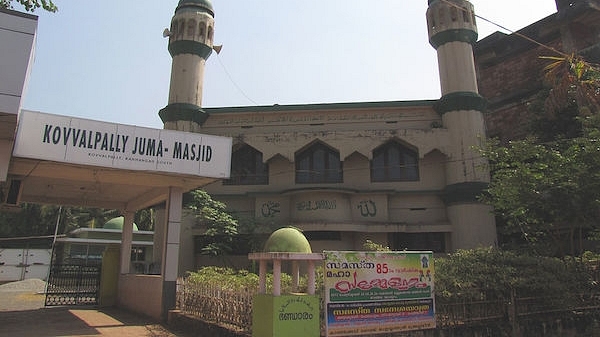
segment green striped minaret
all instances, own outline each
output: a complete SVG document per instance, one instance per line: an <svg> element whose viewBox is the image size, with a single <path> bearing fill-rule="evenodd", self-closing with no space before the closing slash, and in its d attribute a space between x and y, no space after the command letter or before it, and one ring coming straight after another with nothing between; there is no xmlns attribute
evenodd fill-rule
<svg viewBox="0 0 600 337"><path fill-rule="evenodd" d="M168 105L159 111L159 115L164 124L164 129L169 129L192 132L197 131L199 126L203 124L207 117L201 107L202 103L203 82L205 62L212 53L214 33L214 11L210 0L180 0L174 14L169 31L169 40L168 49L172 59L172 65Z"/></svg>
<svg viewBox="0 0 600 337"><path fill-rule="evenodd" d="M451 247L456 248L467 248L494 245L496 241L495 221L490 207L479 202L476 197L489 185L489 172L485 167L486 162L474 148L481 145L485 137L485 126L483 113L486 101L478 92L476 73L472 46L476 43L478 35L473 5L465 0L428 0L427 20L430 43L437 51L442 96L436 104L436 110L442 117L443 126L448 130L448 145L447 149L445 201L447 205L447 217L452 226Z"/></svg>

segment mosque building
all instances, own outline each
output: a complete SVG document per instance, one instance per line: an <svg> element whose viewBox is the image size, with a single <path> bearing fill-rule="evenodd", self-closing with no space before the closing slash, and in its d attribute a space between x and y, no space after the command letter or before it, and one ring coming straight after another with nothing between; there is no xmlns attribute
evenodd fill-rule
<svg viewBox="0 0 600 337"><path fill-rule="evenodd" d="M430 250L436 253L497 245L496 227L492 209L477 199L491 181L485 160L477 153L489 129L496 135L505 135L526 117L519 114L541 86L535 66L540 46L514 40L516 35L495 34L479 42L473 5L468 0L428 0L426 19L430 45L437 51L442 96L436 100L398 101L202 108L202 92L205 62L213 51L221 49L214 45L215 11L210 0L179 0L167 36L172 65L168 104L158 112L164 124L164 138L141 138L142 128L127 126L137 140L156 140L156 146L135 148L131 155L142 158L138 163L119 166L113 157L108 165L98 156L96 163L80 159L76 148L70 157L59 160L41 146L58 147L60 128L50 145L49 127L38 121L64 119L60 116L24 111L17 122L37 28L36 16L0 9L0 39L16 47L0 49L0 56L15 65L0 69L0 76L7 83L0 87L0 116L4 133L0 133L0 206L12 208L24 201L118 209L124 213L120 251L132 251L134 211L157 205L166 205L155 229L152 253L144 254L143 270L156 269L156 275L136 275L129 254L111 254L116 285L109 295L118 299L118 304L153 317L162 317L175 306L177 277L208 262L195 253L205 231L190 215L182 219L183 194L200 186L242 220L267 234L281 227L293 226L303 231L315 253L324 250L361 250L367 240L398 250ZM556 0L558 13L521 30L544 43L569 52L579 52L594 60L600 60L600 0ZM162 139L171 141L177 166L148 169L143 157L162 152ZM240 242L236 253L247 263L247 246ZM48 138L32 136L31 124ZM506 80L493 77L506 72ZM104 127L120 127L104 122Z"/></svg>
<svg viewBox="0 0 600 337"><path fill-rule="evenodd" d="M229 210L260 227L273 230L287 225L302 229L316 252L324 249L360 250L367 239L397 250L432 250L439 253L496 244L495 220L490 207L479 202L478 197L490 182L486 162L475 150L486 137L484 117L485 99L479 95L472 48L477 40L477 28L472 4L464 0L441 1L430 0L426 16L430 44L437 50L442 96L439 100L400 101L202 108L203 67L213 48L215 10L209 0L180 0L169 30L169 51L173 59L168 105L159 112L165 128L230 137L233 141L231 177L203 187L215 199L226 203ZM204 232L188 220L186 229L195 235L182 235L182 253L192 251L194 237Z"/></svg>

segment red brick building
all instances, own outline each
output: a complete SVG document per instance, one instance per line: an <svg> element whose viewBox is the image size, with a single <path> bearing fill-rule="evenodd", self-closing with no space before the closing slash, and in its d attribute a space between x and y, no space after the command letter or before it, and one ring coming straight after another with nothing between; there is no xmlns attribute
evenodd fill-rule
<svg viewBox="0 0 600 337"><path fill-rule="evenodd" d="M486 124L489 137L498 137L504 141L522 137L526 133L528 105L543 86L543 69L549 62L538 57L543 56L561 56L556 51L568 54L577 53L592 63L600 63L600 0L556 0L557 12L512 34L497 32L477 42L474 52L480 94L488 100ZM530 37L530 41L522 36ZM541 44L536 44L532 40Z"/></svg>

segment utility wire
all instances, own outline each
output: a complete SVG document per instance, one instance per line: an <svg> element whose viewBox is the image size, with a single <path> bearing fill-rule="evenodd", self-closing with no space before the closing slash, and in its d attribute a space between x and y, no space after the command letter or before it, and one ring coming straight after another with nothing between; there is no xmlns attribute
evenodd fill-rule
<svg viewBox="0 0 600 337"><path fill-rule="evenodd" d="M248 96L235 81L227 69L221 59L219 55L217 53L217 59L219 62L224 71L232 83L243 96L247 99L254 104L258 106L259 104Z"/></svg>

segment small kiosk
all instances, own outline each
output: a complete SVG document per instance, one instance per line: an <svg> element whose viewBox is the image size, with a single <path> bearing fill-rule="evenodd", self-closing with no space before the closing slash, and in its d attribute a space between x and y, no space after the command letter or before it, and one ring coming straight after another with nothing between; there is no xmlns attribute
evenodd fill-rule
<svg viewBox="0 0 600 337"><path fill-rule="evenodd" d="M249 259L259 261L259 293L254 297L252 333L252 337L320 337L320 301L319 296L315 294L315 264L323 260L322 254L312 253L309 242L301 232L294 228L281 228L271 234L265 245L263 253L249 253ZM292 283L292 292L288 294L281 294L281 279L282 265L285 261L291 263ZM300 274L300 267L302 263L306 264L308 282L307 287L307 293L298 293ZM266 294L266 278L268 263L272 264L273 279L272 294Z"/></svg>

